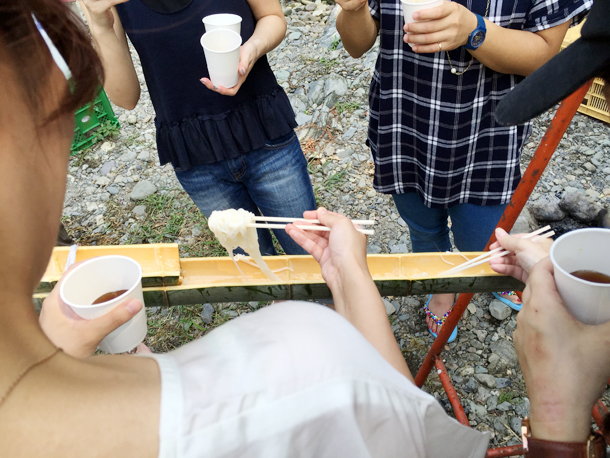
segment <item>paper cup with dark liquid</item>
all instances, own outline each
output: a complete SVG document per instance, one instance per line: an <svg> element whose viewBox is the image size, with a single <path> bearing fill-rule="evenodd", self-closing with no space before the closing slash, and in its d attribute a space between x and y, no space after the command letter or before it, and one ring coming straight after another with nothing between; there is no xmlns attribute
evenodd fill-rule
<svg viewBox="0 0 610 458"><path fill-rule="evenodd" d="M120 304L128 300L137 299L144 302L141 283L142 275L142 268L136 261L128 257L112 255L99 257L87 260L70 271L62 283L60 289L60 297L76 313L84 319L93 319L99 317L109 312ZM144 340L147 332L146 314L143 307L132 319L108 335L100 344L99 348L106 353L121 353L131 350Z"/></svg>
<svg viewBox="0 0 610 458"><path fill-rule="evenodd" d="M565 234L558 238L552 246L550 256L554 266L554 276L558 291L571 314L580 321L586 324L600 324L610 321L610 229L587 228L574 231Z"/></svg>

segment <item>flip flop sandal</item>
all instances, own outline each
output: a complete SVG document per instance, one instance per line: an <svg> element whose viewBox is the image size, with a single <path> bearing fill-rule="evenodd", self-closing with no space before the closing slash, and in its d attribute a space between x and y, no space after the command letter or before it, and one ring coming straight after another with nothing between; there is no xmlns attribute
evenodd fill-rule
<svg viewBox="0 0 610 458"><path fill-rule="evenodd" d="M492 291L492 295L496 298L503 303L507 305L511 308L516 311L520 311L522 307L522 302L521 304L517 304L506 298L501 296L501 294L504 294L510 296L516 296L516 293L513 291L508 291L504 292L498 293Z"/></svg>
<svg viewBox="0 0 610 458"><path fill-rule="evenodd" d="M429 309L429 304L431 300L432 295L429 295L428 301L425 303L424 310L427 316L431 318L436 324L440 326L444 325L446 319L449 315L451 313L452 309L449 310L440 318L433 313ZM447 342L450 343L456 340L457 336L457 325L453 330ZM433 337L436 338L438 334L434 333L428 326L428 330Z"/></svg>

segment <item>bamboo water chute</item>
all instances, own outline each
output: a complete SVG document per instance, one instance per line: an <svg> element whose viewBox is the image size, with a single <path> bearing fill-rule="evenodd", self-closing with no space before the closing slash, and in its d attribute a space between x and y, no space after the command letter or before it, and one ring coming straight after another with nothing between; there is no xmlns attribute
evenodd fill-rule
<svg viewBox="0 0 610 458"><path fill-rule="evenodd" d="M319 264L310 256L282 256L264 257L267 264L281 278L281 283L270 282L259 269L241 261L239 265L246 277L245 279L229 257L209 258L179 258L178 244L152 244L91 247L79 247L76 256L76 262L102 255L122 255L130 257L139 262L143 269L143 286L146 306L170 306L220 302L266 301L294 299L302 300L331 298L331 293L322 278ZM367 260L372 276L381 294L385 296L403 296L447 292L488 292L504 290L519 290L524 286L511 277L497 275L486 263L452 276L440 276L441 273L464 262L464 257L471 259L482 253L410 253L406 254L386 254L368 255ZM69 247L56 247L46 272L35 296L39 300L45 297L62 275L69 251Z"/></svg>

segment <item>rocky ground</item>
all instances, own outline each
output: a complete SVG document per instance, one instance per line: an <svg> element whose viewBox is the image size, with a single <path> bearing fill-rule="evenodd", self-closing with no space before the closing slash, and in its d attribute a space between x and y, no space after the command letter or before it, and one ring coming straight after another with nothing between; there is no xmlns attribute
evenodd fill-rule
<svg viewBox="0 0 610 458"><path fill-rule="evenodd" d="M368 111L367 93L378 50L378 45L359 59L351 58L342 47L334 26L334 3L302 1L282 3L288 22L286 40L268 56L278 80L288 93L299 123L298 134L308 161L311 178L319 204L354 218L375 218L378 222L375 235L369 238L369 253L407 252L411 247L405 222L400 218L389 196L378 194L372 188L373 169L365 143ZM75 156L71 159L63 222L73 238L82 245L169 242L179 243L182 256L220 256L224 252L211 235L203 218L179 185L170 165L159 167L155 144L154 113L136 54L134 58L142 87L142 95L138 106L130 112L114 107L122 127L117 133L107 126L107 140ZM443 357L473 427L493 432L493 445L519 444L520 418L528 414L529 405L511 336L516 324L516 313L487 293L475 296L459 325L458 339L447 347ZM610 203L610 126L581 114L577 114L543 175L518 223L517 231L528 231L540 223L551 222L558 234L577 227L609 223L607 209ZM231 303L149 310L150 335L148 341L155 351L167 350L200 336L219 324L264 305L260 303ZM412 369L416 371L432 340L426 329L422 308L424 297L386 297L386 307L397 339ZM531 140L524 149L522 164L524 170L554 114L550 112L536 119ZM434 370L425 387L450 411L450 406Z"/></svg>

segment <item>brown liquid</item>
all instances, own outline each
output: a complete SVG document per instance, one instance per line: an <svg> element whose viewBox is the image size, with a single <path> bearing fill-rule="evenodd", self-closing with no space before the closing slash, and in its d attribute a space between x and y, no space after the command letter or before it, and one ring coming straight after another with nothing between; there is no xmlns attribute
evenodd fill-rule
<svg viewBox="0 0 610 458"><path fill-rule="evenodd" d="M610 276L596 271L588 270L579 270L571 273L571 275L584 280L597 283L610 284Z"/></svg>
<svg viewBox="0 0 610 458"><path fill-rule="evenodd" d="M92 303L92 305L103 303L114 299L127 292L127 290L118 290L120 291L110 292L105 294L101 296Z"/></svg>

